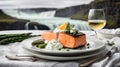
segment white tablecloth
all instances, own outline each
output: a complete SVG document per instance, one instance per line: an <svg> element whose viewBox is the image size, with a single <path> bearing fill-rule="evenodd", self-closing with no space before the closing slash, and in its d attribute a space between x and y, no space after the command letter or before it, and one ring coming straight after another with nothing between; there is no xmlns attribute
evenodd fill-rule
<svg viewBox="0 0 120 67"><path fill-rule="evenodd" d="M56 66L55 67L79 67L79 64L82 62L88 60L86 59L81 59L77 61L72 61L62 62L54 61L39 59L39 60L34 62L30 61L21 61L13 60L9 60L5 58L5 55L12 53L18 53L20 51L21 47L20 48L20 43L16 42L18 43L15 43L7 45L0 45L0 67L53 67L55 64ZM120 55L119 57L120 54L119 53L115 53L112 57L111 59L106 66L107 67L119 67L120 65ZM101 67L101 66L106 59L106 58L101 61L97 62L96 62L91 65L91 67ZM118 37L116 37L115 41L115 45L119 47L120 47L120 38ZM89 33L91 35L93 32L92 33L88 31L87 34ZM98 57L99 59L99 56Z"/></svg>

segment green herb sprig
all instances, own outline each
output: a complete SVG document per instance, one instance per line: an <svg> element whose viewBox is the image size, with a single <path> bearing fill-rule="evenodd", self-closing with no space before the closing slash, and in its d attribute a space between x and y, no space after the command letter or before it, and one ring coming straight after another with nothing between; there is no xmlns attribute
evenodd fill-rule
<svg viewBox="0 0 120 67"><path fill-rule="evenodd" d="M68 24L66 30L66 32L64 32L73 36L77 36L78 32L78 30L76 29L74 29L74 25L69 23ZM71 32L72 29L73 32Z"/></svg>
<svg viewBox="0 0 120 67"><path fill-rule="evenodd" d="M112 46L116 44L112 41L113 42L107 41L107 44L110 46Z"/></svg>

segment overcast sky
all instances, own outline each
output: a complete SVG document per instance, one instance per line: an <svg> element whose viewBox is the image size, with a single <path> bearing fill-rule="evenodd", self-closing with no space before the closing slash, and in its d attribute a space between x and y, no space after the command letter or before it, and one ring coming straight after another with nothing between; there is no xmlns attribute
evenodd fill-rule
<svg viewBox="0 0 120 67"><path fill-rule="evenodd" d="M5 7L9 7L7 8L11 7L22 8L29 8L34 7L32 8L41 7L54 8L61 8L73 6L83 4L87 4L91 2L92 1L94 0L0 0L0 8Z"/></svg>

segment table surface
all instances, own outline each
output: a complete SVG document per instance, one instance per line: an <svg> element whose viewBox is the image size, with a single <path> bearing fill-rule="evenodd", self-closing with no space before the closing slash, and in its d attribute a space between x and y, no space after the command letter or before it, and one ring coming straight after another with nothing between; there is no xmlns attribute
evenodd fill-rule
<svg viewBox="0 0 120 67"><path fill-rule="evenodd" d="M6 59L5 56L7 54L13 53L17 53L19 49L18 50L19 46L17 46L21 43L17 42L15 43L14 43L7 45L0 45L0 67L53 67L51 66L57 63L60 63L57 61L53 61L41 59L37 61L33 62L29 61L25 61L11 60ZM34 30L14 30L12 31L0 31L0 34L8 33L6 34L15 33L22 33L29 32L33 32L33 34L39 34L43 32L44 31ZM81 60L73 61L67 61L68 64L69 62L69 67L78 67L78 61L80 64L80 62L84 60L85 59L79 59ZM96 34L92 31L82 31L84 32L89 35L86 36L92 35ZM65 62L60 62L61 63L64 65Z"/></svg>

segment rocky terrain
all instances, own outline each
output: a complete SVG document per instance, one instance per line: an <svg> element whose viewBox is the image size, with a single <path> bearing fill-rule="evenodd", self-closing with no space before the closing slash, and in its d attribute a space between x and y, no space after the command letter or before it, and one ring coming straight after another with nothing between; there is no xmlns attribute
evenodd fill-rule
<svg viewBox="0 0 120 67"><path fill-rule="evenodd" d="M104 9L105 10L106 20L107 18L107 23L106 28L115 28L120 27L120 17L119 19L120 15L120 0L96 0L94 1L89 4L85 4L71 7L69 7L65 9L63 9L57 10L57 12L56 16L70 17L76 19L86 20L87 22L87 20L89 9Z"/></svg>

